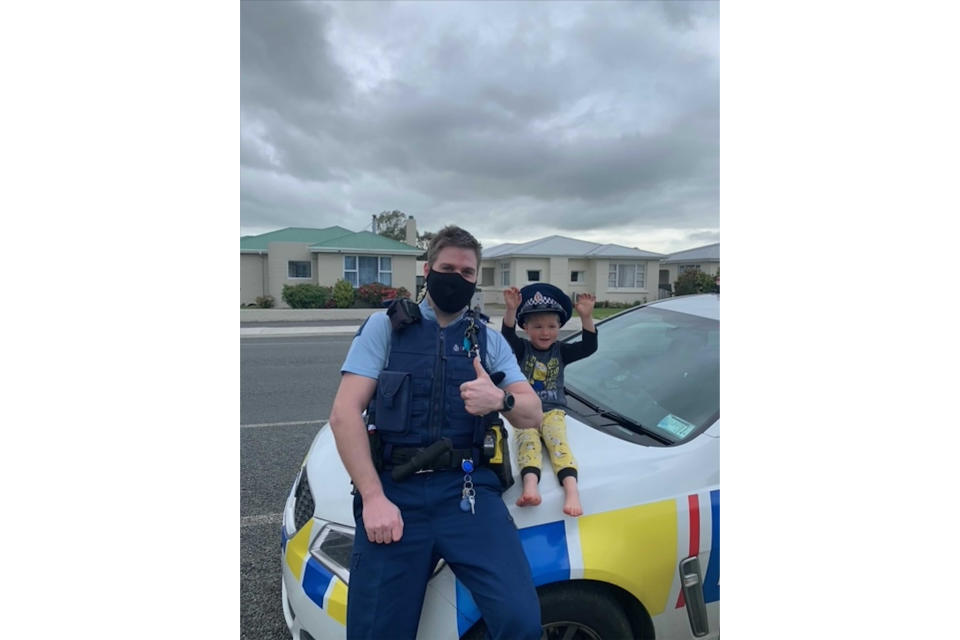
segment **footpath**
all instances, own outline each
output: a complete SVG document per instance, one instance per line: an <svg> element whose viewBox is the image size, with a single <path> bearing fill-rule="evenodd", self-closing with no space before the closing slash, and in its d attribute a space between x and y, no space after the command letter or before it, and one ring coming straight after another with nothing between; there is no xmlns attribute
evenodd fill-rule
<svg viewBox="0 0 960 640"><path fill-rule="evenodd" d="M330 335L354 335L368 316L382 310L374 309L241 309L240 326L240 338L300 337ZM561 335L567 335L582 328L579 317L574 316L561 328ZM502 310L492 311L499 314L490 316L489 326L498 332L502 325Z"/></svg>

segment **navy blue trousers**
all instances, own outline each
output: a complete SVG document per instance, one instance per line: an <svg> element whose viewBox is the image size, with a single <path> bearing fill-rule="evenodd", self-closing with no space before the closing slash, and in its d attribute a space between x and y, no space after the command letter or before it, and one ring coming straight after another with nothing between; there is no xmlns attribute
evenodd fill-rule
<svg viewBox="0 0 960 640"><path fill-rule="evenodd" d="M472 474L476 494L475 515L459 509L464 473L451 471L416 474L400 482L394 482L387 471L380 474L385 494L401 511L404 527L401 541L388 544L376 544L367 539L362 519L362 504L359 495L354 500L356 531L350 570L346 628L348 640L414 639L416 635L427 583L438 558L444 558L457 578L469 589L484 619L490 636L495 639L537 640L541 633L539 604L529 565L521 545L516 527L501 497L499 482L492 471L483 467Z"/></svg>

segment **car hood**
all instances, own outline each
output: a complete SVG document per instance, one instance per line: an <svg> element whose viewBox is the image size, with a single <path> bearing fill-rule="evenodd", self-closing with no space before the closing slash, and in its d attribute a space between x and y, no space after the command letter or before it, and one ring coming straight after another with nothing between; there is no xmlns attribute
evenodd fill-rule
<svg viewBox="0 0 960 640"><path fill-rule="evenodd" d="M340 459L329 422L321 427L310 448L305 463L309 484L315 500L315 515L326 520L351 525L355 524L352 513L352 483Z"/></svg>
<svg viewBox="0 0 960 640"><path fill-rule="evenodd" d="M585 424L569 413L567 419L568 441L577 461L579 487L585 515L623 507L624 503L639 504L673 497L719 484L719 422L709 429L709 437L698 437L687 443L668 447L642 445L630 442ZM353 526L351 481L339 457L331 429L326 423L314 439L305 462L309 483L315 499L315 515L325 520ZM511 434L510 445L514 475L517 481L502 496L519 528L562 519L563 491L545 458L540 486L543 503L538 507L517 507L515 503L522 489L515 457L515 442L509 422L504 422Z"/></svg>

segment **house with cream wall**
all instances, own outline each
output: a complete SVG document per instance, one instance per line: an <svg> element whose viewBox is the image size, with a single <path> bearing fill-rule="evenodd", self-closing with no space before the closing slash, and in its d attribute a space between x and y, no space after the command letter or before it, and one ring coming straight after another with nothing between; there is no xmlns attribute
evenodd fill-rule
<svg viewBox="0 0 960 640"><path fill-rule="evenodd" d="M668 255L661 261L659 281L660 285L670 283L671 288L675 288L675 284L680 274L689 269L697 269L709 275L718 275L720 267L719 243L712 244L676 252Z"/></svg>
<svg viewBox="0 0 960 640"><path fill-rule="evenodd" d="M483 250L478 284L483 290L483 304L503 304L503 289L513 286L520 288L535 282L546 282L556 286L574 298L577 293L593 293L599 301L630 303L657 300L659 265L663 254L612 244L599 244L556 235L521 243L506 243Z"/></svg>
<svg viewBox="0 0 960 640"><path fill-rule="evenodd" d="M372 282L379 282L395 288L404 287L413 294L416 290L415 261L424 250L366 231L356 232L337 226L322 229L302 228L287 228L263 234L241 237L240 258L241 279L240 304L251 304L256 302L257 297L271 295L277 308L288 308L282 297L283 285L312 284L332 287L337 280L345 279L356 288ZM407 240L411 234L411 226L407 225ZM412 226L415 243L416 229Z"/></svg>

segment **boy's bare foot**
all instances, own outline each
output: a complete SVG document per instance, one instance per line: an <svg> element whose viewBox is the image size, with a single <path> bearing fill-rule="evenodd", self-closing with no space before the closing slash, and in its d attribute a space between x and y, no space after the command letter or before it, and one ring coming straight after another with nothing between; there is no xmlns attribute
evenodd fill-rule
<svg viewBox="0 0 960 640"><path fill-rule="evenodd" d="M522 494L516 501L517 506L535 506L541 504L541 497L539 493L538 485L539 479L535 473L528 473L523 475L523 490Z"/></svg>
<svg viewBox="0 0 960 640"><path fill-rule="evenodd" d="M574 517L580 516L583 512L579 497L577 481L575 477L569 476L563 479L563 486L565 494L565 499L563 508L563 512L568 515Z"/></svg>

